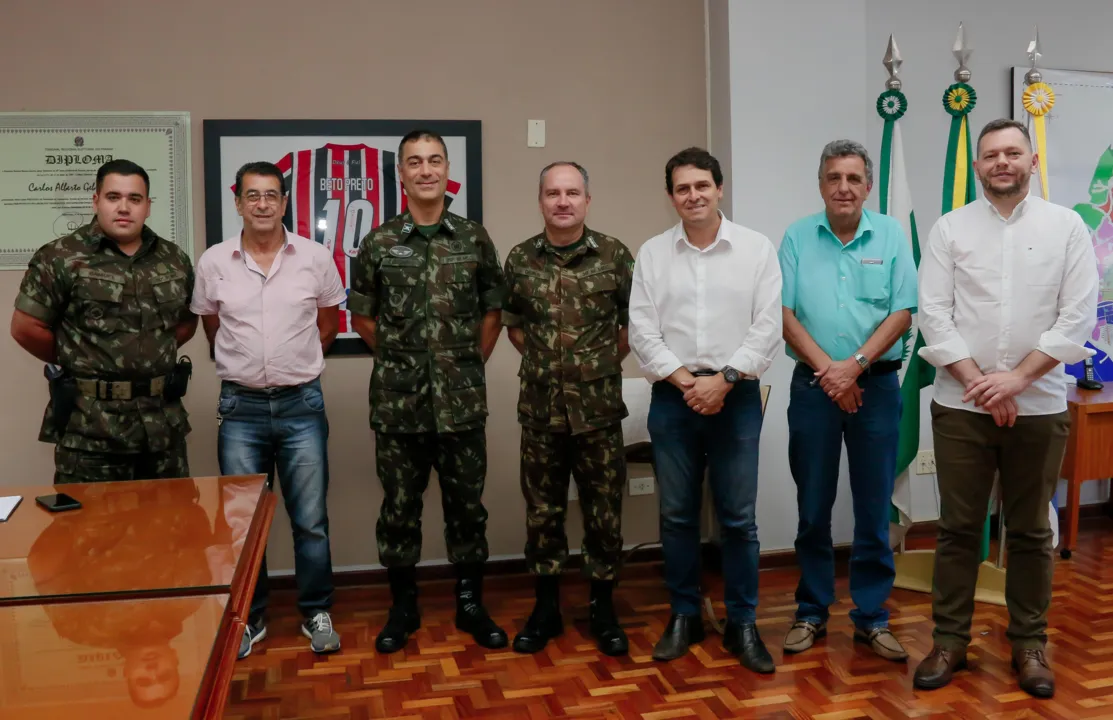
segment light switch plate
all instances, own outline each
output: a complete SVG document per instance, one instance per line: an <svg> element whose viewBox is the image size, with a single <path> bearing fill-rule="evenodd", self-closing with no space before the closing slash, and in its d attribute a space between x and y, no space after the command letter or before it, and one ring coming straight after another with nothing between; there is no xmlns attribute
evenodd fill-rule
<svg viewBox="0 0 1113 720"><path fill-rule="evenodd" d="M545 147L546 142L545 135L545 121L532 119L527 121L527 147Z"/></svg>

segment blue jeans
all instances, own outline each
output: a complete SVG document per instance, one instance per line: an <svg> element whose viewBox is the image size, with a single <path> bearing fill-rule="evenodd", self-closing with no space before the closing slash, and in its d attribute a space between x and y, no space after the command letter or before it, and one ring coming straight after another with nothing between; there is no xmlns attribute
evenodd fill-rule
<svg viewBox="0 0 1113 720"><path fill-rule="evenodd" d="M759 548L755 511L757 492L759 442L762 420L759 383L755 380L739 381L726 397L721 412L706 417L689 408L680 390L664 380L653 385L648 421L660 499L660 531L667 583L673 614L700 615L700 513L705 469L709 470L710 485L720 529L725 602L728 619L740 624L754 623L758 598L758 570Z"/></svg>
<svg viewBox="0 0 1113 720"><path fill-rule="evenodd" d="M299 609L306 618L331 607L334 590L326 502L328 479L327 439L329 430L319 378L299 386L258 390L222 381L219 405L218 457L222 476L265 473L272 484L276 468L286 509L293 529L295 565ZM261 623L270 593L265 555L253 595L249 620L254 624Z"/></svg>
<svg viewBox="0 0 1113 720"><path fill-rule="evenodd" d="M809 385L814 376L811 368L798 364L791 380L788 412L790 469L797 488L799 519L795 548L801 576L795 595L798 606L796 619L817 623L826 621L835 596L831 514L836 497L843 441L847 450L854 521L854 529L849 571L851 597L855 605L849 616L856 626L865 630L888 624L889 612L884 606L892 588L895 572L889 538L890 505L893 488L902 404L897 372L858 377L864 405L854 414L843 412L818 384Z"/></svg>

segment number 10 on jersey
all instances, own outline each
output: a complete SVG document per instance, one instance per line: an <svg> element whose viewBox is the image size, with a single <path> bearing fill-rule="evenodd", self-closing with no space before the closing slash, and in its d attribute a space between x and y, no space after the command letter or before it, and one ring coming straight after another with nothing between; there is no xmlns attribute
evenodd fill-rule
<svg viewBox="0 0 1113 720"><path fill-rule="evenodd" d="M375 208L372 202L364 198L347 200L343 225L342 249L348 257L353 258L358 254L360 240L375 228ZM324 245L333 253L340 227L339 223L341 206L341 198L330 198L323 205L323 215L319 217L317 229Z"/></svg>

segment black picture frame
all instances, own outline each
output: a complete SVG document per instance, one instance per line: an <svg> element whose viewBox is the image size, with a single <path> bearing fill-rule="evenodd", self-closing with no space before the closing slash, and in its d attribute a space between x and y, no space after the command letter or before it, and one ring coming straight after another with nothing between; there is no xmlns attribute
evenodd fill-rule
<svg viewBox="0 0 1113 720"><path fill-rule="evenodd" d="M302 146L298 139L317 144L323 139L345 147L360 139L378 139L374 144L361 143L379 152L380 184L390 198L377 205L375 227L397 214L404 202L393 165L399 141L407 133L416 129L430 130L444 137L449 149L450 166L458 161L453 149L463 144L464 171L459 176L450 170L450 179L465 191L464 204L449 202L451 211L479 223L483 223L482 160L482 128L480 120L318 119L204 119L203 124L204 193L206 249L221 242L235 232L226 226L226 203L230 197L236 169L247 159L240 158L227 165L224 150L232 148L229 139L244 138L243 146L266 144L268 150L287 152L319 152L324 146ZM345 303L341 305L341 330L328 355L347 356L371 355L365 343L351 331ZM249 158L278 163L280 159L264 152L264 156ZM349 278L342 272L345 289L349 289ZM293 207L294 189L287 187ZM387 192L394 185L396 195ZM297 232L288 222L287 229Z"/></svg>

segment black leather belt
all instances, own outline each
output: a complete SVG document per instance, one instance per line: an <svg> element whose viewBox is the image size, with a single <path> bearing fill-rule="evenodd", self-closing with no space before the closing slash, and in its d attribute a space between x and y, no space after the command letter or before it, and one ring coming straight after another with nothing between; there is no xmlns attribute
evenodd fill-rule
<svg viewBox="0 0 1113 720"><path fill-rule="evenodd" d="M871 364L861 373L864 375L883 375L899 371L902 366L902 361L896 360L890 361L879 361ZM804 362L797 362L798 369L804 370L814 375L816 371Z"/></svg>
<svg viewBox="0 0 1113 720"><path fill-rule="evenodd" d="M261 388L254 388L231 381L222 381L222 386L230 388L234 394L270 398L290 392L299 391L302 385L278 386L272 386Z"/></svg>
<svg viewBox="0 0 1113 720"><path fill-rule="evenodd" d="M696 377L701 377L712 376L720 373L721 371L706 369L708 370L699 370L690 373Z"/></svg>

